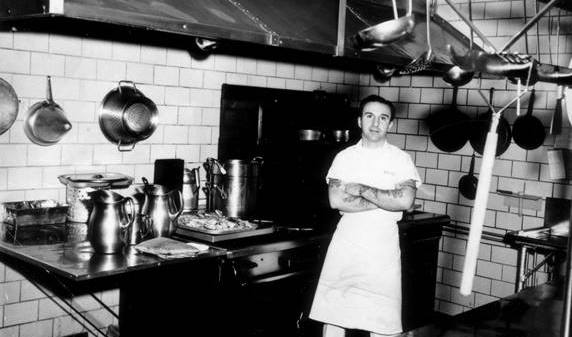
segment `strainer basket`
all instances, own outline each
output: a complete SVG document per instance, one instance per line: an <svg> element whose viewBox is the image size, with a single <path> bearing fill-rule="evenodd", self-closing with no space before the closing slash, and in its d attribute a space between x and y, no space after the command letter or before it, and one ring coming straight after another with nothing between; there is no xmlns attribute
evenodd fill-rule
<svg viewBox="0 0 572 337"><path fill-rule="evenodd" d="M158 111L156 105L140 91L136 88L134 83L130 81L120 81L118 87L110 91L103 99L100 107L99 116L99 122L100 128L105 137L111 142L117 144L119 151L129 151L133 149L136 143L148 138L153 134L157 127L158 121Z"/></svg>

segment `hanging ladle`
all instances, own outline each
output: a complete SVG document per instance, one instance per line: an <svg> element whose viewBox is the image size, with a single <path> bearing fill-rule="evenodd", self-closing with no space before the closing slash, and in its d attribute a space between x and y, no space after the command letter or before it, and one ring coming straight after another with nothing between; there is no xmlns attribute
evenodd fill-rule
<svg viewBox="0 0 572 337"><path fill-rule="evenodd" d="M475 73L471 70L466 70L462 68L458 65L454 65L446 71L443 76L443 80L448 83L455 87L462 86L468 84L473 78ZM474 35L472 28L470 31L470 36L469 53L473 51ZM472 23L472 7L471 0L468 1L469 15L469 19ZM451 45L446 45L450 53L454 52Z"/></svg>
<svg viewBox="0 0 572 337"><path fill-rule="evenodd" d="M435 56L432 50L430 34L430 23L431 15L430 13L431 9L430 0L426 0L426 27L427 51L423 53L414 60L398 72L402 75L406 74L410 74L425 70L429 67L434 60Z"/></svg>
<svg viewBox="0 0 572 337"><path fill-rule="evenodd" d="M412 0L409 0L408 5L408 11L406 15L398 18L396 0L392 0L394 19L380 23L362 30L357 33L354 38L355 42L357 48L365 51L388 45L402 38L408 34L411 33L415 25L414 15L412 15Z"/></svg>

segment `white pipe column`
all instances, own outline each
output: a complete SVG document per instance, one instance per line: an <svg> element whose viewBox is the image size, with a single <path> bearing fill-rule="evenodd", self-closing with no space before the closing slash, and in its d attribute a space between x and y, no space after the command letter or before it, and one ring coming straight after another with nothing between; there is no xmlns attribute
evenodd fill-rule
<svg viewBox="0 0 572 337"><path fill-rule="evenodd" d="M493 113L490 129L487 135L481 166L473 211L471 218L469 238L468 240L463 269L460 291L461 294L467 296L471 294L478 254L479 246L483 228L486 212L492 174L496 152L498 135L497 130L500 117L500 113Z"/></svg>

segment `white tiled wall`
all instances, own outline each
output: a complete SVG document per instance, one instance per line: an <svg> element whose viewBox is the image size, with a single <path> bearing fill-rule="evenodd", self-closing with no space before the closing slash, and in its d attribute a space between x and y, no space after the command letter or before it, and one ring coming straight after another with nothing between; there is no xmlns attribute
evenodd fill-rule
<svg viewBox="0 0 572 337"><path fill-rule="evenodd" d="M154 159L178 157L195 167L211 156L216 157L217 149L221 85L225 83L300 90L320 89L349 95L355 105L361 97L374 93L396 102L399 118L389 140L407 150L413 157L425 182L417 196L425 211L448 214L455 223L468 226L473 202L462 197L457 190L458 179L468 171L472 150L469 144L455 153L442 153L430 142L425 119L431 113L451 103L452 89L439 77L409 76L395 77L385 83L377 83L371 75L319 66L214 54L201 60L191 58L185 49L40 33L0 32L0 77L12 84L20 98L20 112L16 122L9 131L0 136L0 201L49 198L64 200L64 187L57 180L58 175L76 172L121 172L135 177L152 176ZM511 294L516 276L516 252L502 243L482 241L472 296L462 297L458 292L466 242L465 235L446 233L441 241L435 307L443 313L455 314ZM505 206L501 197L494 192L498 188L542 196L572 197L568 182L551 182L547 173L546 151L555 143L551 135L539 150L525 151L514 144L496 161L484 230L501 234L507 231L542 226L543 211L525 210L523 216ZM0 263L0 336L38 336L60 336L80 331L82 327L63 312L23 277ZM161 122L155 133L130 152L120 152L102 136L97 123L98 107L104 95L125 79L130 80L159 106ZM29 106L45 98L46 75L52 76L54 100L62 106L74 127L60 143L49 147L40 147L29 142L22 130L25 113ZM473 1L473 16L478 27L500 48L523 23L521 1ZM495 106L502 106L515 94L515 86L502 79L474 80L459 90L458 107L472 116L487 110L476 90L496 87ZM556 85L538 82L535 113L548 127L555 105ZM102 327L114 322L114 318L89 297L73 301L81 310L87 311ZM566 28L572 17L562 11L558 64L567 65L572 52L572 41ZM541 61L550 61L547 18L540 21ZM443 2L437 12L468 35L468 29ZM117 311L119 293L115 290L97 295ZM529 36L530 53L536 53L535 28ZM513 108L504 115L511 123L516 117ZM466 14L469 2L461 0L456 2ZM475 167L478 175L481 160L478 156ZM552 51L556 51L556 38L551 40ZM547 278L542 272L538 277L539 283ZM514 46L524 52L523 42ZM532 7L527 12L530 19L533 12ZM557 17L558 11L552 10L553 18Z"/></svg>

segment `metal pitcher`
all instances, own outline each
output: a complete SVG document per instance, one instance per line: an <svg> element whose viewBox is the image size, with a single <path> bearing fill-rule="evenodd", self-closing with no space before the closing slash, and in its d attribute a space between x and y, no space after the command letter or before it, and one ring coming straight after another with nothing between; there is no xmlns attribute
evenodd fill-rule
<svg viewBox="0 0 572 337"><path fill-rule="evenodd" d="M177 218L183 211L183 200L181 191L175 189L170 191L168 191L163 185L150 185L146 184L145 191L147 197L143 206L143 213L147 216L151 237L168 237L175 231L175 222ZM174 199L176 195L178 199Z"/></svg>
<svg viewBox="0 0 572 337"><path fill-rule="evenodd" d="M200 186L199 167L191 169L186 169L184 170L182 190L183 198L183 211L190 211L198 209L199 190Z"/></svg>
<svg viewBox="0 0 572 337"><path fill-rule="evenodd" d="M96 253L107 254L115 254L120 252L125 244L127 228L132 224L135 218L135 210L133 198L129 197L124 197L117 193L107 190L98 190L90 193L91 198L93 202L93 209L90 214L88 222L88 239ZM129 207L125 208L128 203Z"/></svg>

